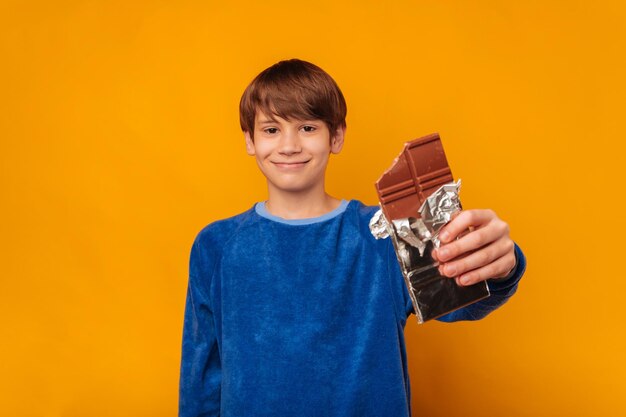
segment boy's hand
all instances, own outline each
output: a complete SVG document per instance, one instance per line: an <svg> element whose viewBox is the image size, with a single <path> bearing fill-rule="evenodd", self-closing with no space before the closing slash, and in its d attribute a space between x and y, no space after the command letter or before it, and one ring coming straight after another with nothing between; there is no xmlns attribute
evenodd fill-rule
<svg viewBox="0 0 626 417"><path fill-rule="evenodd" d="M433 251L433 258L440 262L439 271L441 275L455 278L458 285L469 285L489 279L506 277L515 266L516 262L514 250L514 243L509 236L509 227L507 223L498 218L493 210L463 210L457 216L441 229L439 236L442 245Z"/></svg>

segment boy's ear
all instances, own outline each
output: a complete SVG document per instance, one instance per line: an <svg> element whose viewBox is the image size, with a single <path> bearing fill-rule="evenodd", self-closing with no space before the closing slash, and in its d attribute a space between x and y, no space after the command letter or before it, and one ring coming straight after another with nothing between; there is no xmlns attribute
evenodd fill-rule
<svg viewBox="0 0 626 417"><path fill-rule="evenodd" d="M247 150L248 155L255 155L255 147L254 142L250 134L250 132L246 131L245 133L244 131L246 146L246 152Z"/></svg>
<svg viewBox="0 0 626 417"><path fill-rule="evenodd" d="M344 143L344 139L346 127L344 126L339 126L341 127L337 128L331 140L331 152L335 154L338 154L342 149Z"/></svg>

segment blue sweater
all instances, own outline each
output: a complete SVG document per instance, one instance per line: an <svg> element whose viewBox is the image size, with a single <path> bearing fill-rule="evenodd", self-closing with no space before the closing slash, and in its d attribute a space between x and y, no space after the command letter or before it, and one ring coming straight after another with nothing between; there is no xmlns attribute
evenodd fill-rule
<svg viewBox="0 0 626 417"><path fill-rule="evenodd" d="M270 215L261 203L237 216L210 224L199 233L192 247L183 334L179 417L220 416L230 417L261 416L410 416L410 389L403 329L413 309L390 239L377 240L371 235L368 224L377 207L369 207L353 200L317 219L287 220ZM490 283L491 297L442 317L442 321L473 320L481 318L502 304L514 293L526 265L521 251L516 247L518 264L512 278L500 283Z"/></svg>

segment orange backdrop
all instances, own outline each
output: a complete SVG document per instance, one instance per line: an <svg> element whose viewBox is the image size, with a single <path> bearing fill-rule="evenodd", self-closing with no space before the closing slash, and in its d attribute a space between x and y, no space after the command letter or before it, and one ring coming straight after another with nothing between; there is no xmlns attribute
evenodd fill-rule
<svg viewBox="0 0 626 417"><path fill-rule="evenodd" d="M240 93L260 70L282 58L298 57L315 62L334 76L347 97L349 112L346 148L330 162L328 189L334 195L376 204L373 183L400 150L402 142L437 130L441 135L455 176L463 179L462 198L465 208L490 207L510 223L513 236L527 254L530 266L517 294L503 309L477 323L407 325L415 416L626 416L624 302L622 186L626 9L623 1L574 2L570 1L323 1L298 5L288 1L240 2L174 1L4 1L0 2L0 112L1 162L0 415L17 417L173 416L176 412L181 335L189 248L196 232L208 222L244 211L265 197L265 183L252 158L246 155L236 113Z"/></svg>

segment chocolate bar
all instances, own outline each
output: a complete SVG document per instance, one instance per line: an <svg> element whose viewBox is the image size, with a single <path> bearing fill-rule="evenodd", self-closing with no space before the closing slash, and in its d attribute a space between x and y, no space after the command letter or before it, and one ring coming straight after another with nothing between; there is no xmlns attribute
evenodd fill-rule
<svg viewBox="0 0 626 417"><path fill-rule="evenodd" d="M391 166L376 183L376 187L382 211L373 218L371 224L372 233L378 238L387 236L391 237L401 269L411 296L419 323L436 318L489 296L489 291L485 281L469 286L459 286L454 279L440 275L438 271L438 264L431 256L432 249L439 246L438 232L451 218L453 214L461 210L458 192L460 181L455 183L445 155L439 135L435 133L406 143L403 150Z"/></svg>
<svg viewBox="0 0 626 417"><path fill-rule="evenodd" d="M419 216L419 209L426 199L430 195L442 185L453 181L453 177L447 161L439 135L436 133L405 143L405 147L393 164L380 178L375 184L383 211L388 220Z"/></svg>

